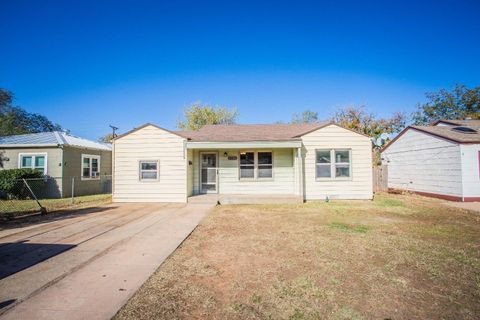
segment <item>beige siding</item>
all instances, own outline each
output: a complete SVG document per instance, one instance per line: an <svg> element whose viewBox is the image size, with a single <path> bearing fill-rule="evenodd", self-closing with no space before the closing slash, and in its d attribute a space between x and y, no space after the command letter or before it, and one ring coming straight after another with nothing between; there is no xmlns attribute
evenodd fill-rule
<svg viewBox="0 0 480 320"><path fill-rule="evenodd" d="M64 147L64 160L63 183L63 197L70 197L72 190L72 178L74 178L74 192L75 196L105 193L110 192L110 177L112 173L112 155L111 151L106 151L68 147ZM89 155L95 155L100 156L100 179L82 179L82 154Z"/></svg>
<svg viewBox="0 0 480 320"><path fill-rule="evenodd" d="M306 200L319 199L325 199L327 196L333 199L371 199L373 195L372 190L372 153L371 142L369 138L338 126L334 125L330 125L310 133L302 137L304 158L304 191ZM315 166L315 149L333 149L335 148L342 149L351 149L352 177L347 180L317 180Z"/></svg>
<svg viewBox="0 0 480 320"><path fill-rule="evenodd" d="M120 138L114 142L114 187L113 200L116 202L186 202L187 194L187 161L184 146L185 139L169 132L153 126L148 126L125 136ZM139 160L158 160L159 164L159 177L158 181L139 181Z"/></svg>
<svg viewBox="0 0 480 320"><path fill-rule="evenodd" d="M0 169L15 169L19 168L19 154L22 153L40 154L45 153L47 154L47 176L62 178L62 149L57 147L53 147L51 148L34 148L12 149L7 148L5 149L0 149L0 154L3 153L2 158L9 158L9 161L3 161L3 168Z"/></svg>
<svg viewBox="0 0 480 320"><path fill-rule="evenodd" d="M45 190L44 196L55 198L63 197L62 186L62 166L63 150L59 147L52 147L48 148L42 147L44 148L31 148L9 149L11 148L0 149L0 156L10 159L2 162L3 168L0 169L15 169L19 168L19 154L23 153L38 154L47 154L47 172L46 174L54 179L49 180ZM36 187L32 185L34 192L37 192Z"/></svg>
<svg viewBox="0 0 480 320"><path fill-rule="evenodd" d="M382 153L382 157L388 166L388 184L389 188L401 189L447 195L458 196L462 196L462 173L460 148L458 144L421 132L415 130L409 129Z"/></svg>
<svg viewBox="0 0 480 320"><path fill-rule="evenodd" d="M293 166L294 174L294 193L297 195L301 195L301 184L300 186L301 180L301 174L303 174L299 171L302 169L299 167L300 160L299 162L299 154L298 149L292 149Z"/></svg>
<svg viewBox="0 0 480 320"><path fill-rule="evenodd" d="M293 152L291 148L286 149L258 150L255 149L247 151L273 151L273 179L243 180L239 180L239 150L216 150L211 152L217 152L219 161L218 180L218 192L221 194L295 194L295 178ZM193 167L194 175L193 179L194 185L194 195L200 192L200 150L194 150L194 158ZM224 156L225 151L230 156L236 156L238 160L230 160ZM208 151L201 151L202 152L210 152Z"/></svg>

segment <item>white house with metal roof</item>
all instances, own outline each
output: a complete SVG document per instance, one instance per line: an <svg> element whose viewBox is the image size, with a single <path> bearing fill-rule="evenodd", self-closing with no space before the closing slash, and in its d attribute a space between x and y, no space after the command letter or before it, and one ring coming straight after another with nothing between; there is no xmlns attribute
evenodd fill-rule
<svg viewBox="0 0 480 320"><path fill-rule="evenodd" d="M431 126L410 126L405 129L382 150L382 162L388 166L388 187L392 189L412 191L423 195L457 201L480 201L480 120L439 120Z"/></svg>
<svg viewBox="0 0 480 320"><path fill-rule="evenodd" d="M56 181L56 185L54 196L61 197L67 197L71 195L73 177L75 195L84 195L105 192L106 186L99 182L101 177L111 177L111 145L88 140L65 133L56 131L0 137L0 170L20 168L29 168L41 171L45 175Z"/></svg>
<svg viewBox="0 0 480 320"><path fill-rule="evenodd" d="M318 199L372 199L372 147L370 138L329 122L310 124L223 125L208 125L197 131L170 131L151 124L144 125L116 138L113 143L113 202L187 202L191 196L202 194L213 194L224 200L231 196L242 196L247 202L260 195L276 198L280 202L292 199L298 201Z"/></svg>

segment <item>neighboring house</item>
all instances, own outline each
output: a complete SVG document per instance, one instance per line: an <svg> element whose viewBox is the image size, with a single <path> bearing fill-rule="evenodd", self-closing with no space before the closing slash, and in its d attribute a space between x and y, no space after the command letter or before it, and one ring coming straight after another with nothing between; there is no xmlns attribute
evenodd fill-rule
<svg viewBox="0 0 480 320"><path fill-rule="evenodd" d="M75 195L81 195L94 194L106 192L105 188L110 188L111 181L106 182L100 180L105 175L110 180L111 173L111 146L77 137L61 132L45 132L39 133L0 137L0 170L19 168L30 168L40 171L46 176L53 178L47 179L50 183L48 197L70 197L72 190L72 180L74 177L74 189Z"/></svg>
<svg viewBox="0 0 480 320"><path fill-rule="evenodd" d="M421 194L456 201L480 201L480 120L441 120L436 122L431 126L410 126L405 129L382 150L382 159L384 164L388 165L388 183L389 189L408 190Z"/></svg>
<svg viewBox="0 0 480 320"><path fill-rule="evenodd" d="M113 200L117 202L187 202L189 196L207 193L214 193L224 195L274 195L296 197L300 200L325 199L372 199L372 151L371 140L365 136L331 123L309 124L233 125L207 125L198 131L190 132L172 132L151 124L144 125L116 138L113 144L114 171Z"/></svg>

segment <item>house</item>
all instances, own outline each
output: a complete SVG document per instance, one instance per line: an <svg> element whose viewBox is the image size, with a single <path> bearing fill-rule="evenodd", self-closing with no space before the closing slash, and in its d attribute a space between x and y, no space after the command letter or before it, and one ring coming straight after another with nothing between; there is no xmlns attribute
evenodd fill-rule
<svg viewBox="0 0 480 320"><path fill-rule="evenodd" d="M405 129L382 150L382 162L388 166L388 189L409 190L423 195L457 201L480 201L480 120L440 120L429 126L410 126Z"/></svg>
<svg viewBox="0 0 480 320"><path fill-rule="evenodd" d="M41 132L43 133L28 134L0 137L0 170L19 168L31 168L43 172L44 175L49 177L48 197L67 197L71 196L73 186L75 195L82 195L102 193L111 190L111 145L92 141L61 132Z"/></svg>
<svg viewBox="0 0 480 320"><path fill-rule="evenodd" d="M370 138L329 122L310 124L225 125L208 125L197 131L170 131L152 124L146 124L116 138L113 143L114 173L113 202L187 202L189 197L200 194L237 195L264 195L274 196L281 200L294 197L300 201L318 199L372 199L372 148Z"/></svg>

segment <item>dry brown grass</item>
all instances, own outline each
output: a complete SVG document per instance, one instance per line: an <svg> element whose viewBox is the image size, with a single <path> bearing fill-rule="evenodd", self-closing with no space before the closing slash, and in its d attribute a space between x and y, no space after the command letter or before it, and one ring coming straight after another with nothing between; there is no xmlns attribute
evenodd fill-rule
<svg viewBox="0 0 480 320"><path fill-rule="evenodd" d="M480 312L480 214L446 206L440 201L416 196L380 195L373 201L360 201L314 202L298 205L242 206L222 206L215 209L183 244L156 272L118 313L115 319L346 319L478 319Z"/></svg>

